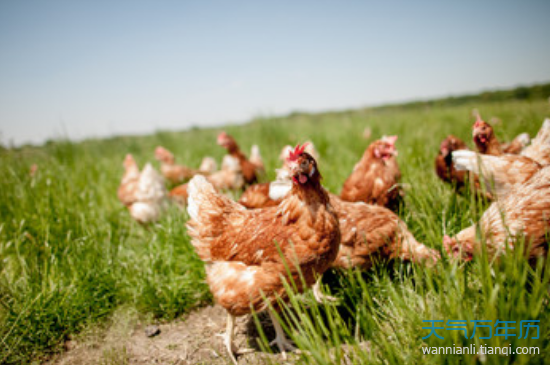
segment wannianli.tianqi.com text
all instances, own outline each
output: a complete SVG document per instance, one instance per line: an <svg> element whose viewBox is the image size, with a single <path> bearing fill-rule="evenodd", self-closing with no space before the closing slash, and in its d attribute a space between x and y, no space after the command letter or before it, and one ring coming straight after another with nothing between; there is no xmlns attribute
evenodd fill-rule
<svg viewBox="0 0 550 365"><path fill-rule="evenodd" d="M435 346L431 347L422 347L422 351L424 355L464 355L468 354L475 355L503 355L507 356L517 354L536 355L540 354L540 347L518 347L512 348L511 346L497 347L486 346L482 345L478 346L472 344L472 345L466 347L458 346L453 346L439 347Z"/></svg>

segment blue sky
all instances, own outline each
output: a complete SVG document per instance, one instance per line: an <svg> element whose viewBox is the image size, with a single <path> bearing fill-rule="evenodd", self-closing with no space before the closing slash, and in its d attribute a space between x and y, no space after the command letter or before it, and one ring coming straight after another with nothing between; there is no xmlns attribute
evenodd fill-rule
<svg viewBox="0 0 550 365"><path fill-rule="evenodd" d="M550 81L550 1L333 1L62 1L6 0L0 2L0 141L4 144L30 142L38 143L52 137L67 136L77 139L88 137L151 132L158 129L181 129L194 125L219 125L229 122L244 122L256 115L284 114L294 110L317 111L374 105L383 103L452 95L489 89Z"/></svg>

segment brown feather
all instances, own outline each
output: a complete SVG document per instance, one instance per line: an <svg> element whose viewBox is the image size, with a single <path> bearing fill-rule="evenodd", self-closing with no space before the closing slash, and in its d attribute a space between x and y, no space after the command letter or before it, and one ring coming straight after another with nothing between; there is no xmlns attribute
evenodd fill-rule
<svg viewBox="0 0 550 365"><path fill-rule="evenodd" d="M262 299L262 292L270 302L275 303L277 298L287 299L282 280L283 277L290 279L284 265L288 265L290 276L296 282L298 291L304 290L299 272L302 273L306 288L313 285L317 277L329 268L337 255L340 239L340 233L337 219L326 193L319 183L320 176L314 160L308 154L303 154L303 158L311 159L313 167L305 179L297 179L293 186L292 190L278 206L255 210L248 210L227 198L216 193L211 185L205 183L199 184L199 180L192 180L190 188L190 200L188 209L192 218L188 223L188 230L199 257L207 263L207 279L216 301L222 305L233 315L243 315L250 312L251 305L257 310L265 310L265 303Z"/></svg>
<svg viewBox="0 0 550 365"><path fill-rule="evenodd" d="M515 187L502 201L492 203L490 207L485 212L478 223L481 230L480 234L486 245L487 251L490 257L499 256L505 253L506 242L513 249L518 239L525 238L529 250L525 253L529 259L541 256L546 256L548 252L548 234L550 227L550 167L545 167L538 172L526 183ZM446 238L445 247L447 251L454 256L468 259L481 252L481 244L476 235L476 224L456 234L456 238Z"/></svg>

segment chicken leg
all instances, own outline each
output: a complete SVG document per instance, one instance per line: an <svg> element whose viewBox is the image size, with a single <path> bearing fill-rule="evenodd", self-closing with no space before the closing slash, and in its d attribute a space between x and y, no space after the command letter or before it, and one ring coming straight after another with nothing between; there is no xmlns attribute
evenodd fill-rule
<svg viewBox="0 0 550 365"><path fill-rule="evenodd" d="M236 317L228 313L226 329L226 332L220 336L224 338L224 345L225 345L231 359L234 364L237 365L237 361L235 357L235 353L237 353L237 349L233 341L234 339L234 329L235 325Z"/></svg>
<svg viewBox="0 0 550 365"><path fill-rule="evenodd" d="M277 344L283 358L285 361L287 359L286 350L291 351L295 351L296 349L287 338L278 320L276 315L270 311L269 312L270 317L273 323L276 334L276 338L270 343L270 346Z"/></svg>
<svg viewBox="0 0 550 365"><path fill-rule="evenodd" d="M321 304L325 301L330 302L336 302L338 299L332 296L326 295L321 291L321 287L322 275L321 278L320 276L312 287L313 294L316 301Z"/></svg>
<svg viewBox="0 0 550 365"><path fill-rule="evenodd" d="M237 365L237 361L234 354L241 355L249 353L256 351L250 348L238 349L234 343L234 329L235 325L236 317L228 313L226 331L225 333L217 335L223 338L225 346L233 363Z"/></svg>

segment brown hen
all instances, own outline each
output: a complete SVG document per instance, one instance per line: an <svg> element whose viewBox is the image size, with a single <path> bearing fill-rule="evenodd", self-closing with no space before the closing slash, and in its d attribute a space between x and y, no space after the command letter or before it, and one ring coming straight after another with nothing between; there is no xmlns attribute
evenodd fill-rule
<svg viewBox="0 0 550 365"><path fill-rule="evenodd" d="M161 216L166 207L166 202L167 195L164 180L150 164L146 164L141 173L132 155L127 154L123 164L125 171L117 192L118 198L128 209L132 217L140 224L148 224L157 221Z"/></svg>
<svg viewBox="0 0 550 365"><path fill-rule="evenodd" d="M401 192L398 184L401 174L396 159L397 151L395 147L397 136L390 136L374 142L367 148L361 159L355 166L353 171L344 184L340 195L343 200L353 202L362 201L368 203L387 207L394 210L398 207L401 196Z"/></svg>
<svg viewBox="0 0 550 365"><path fill-rule="evenodd" d="M217 193L204 177L197 176L190 182L188 211L191 219L188 223L188 231L198 255L207 265L207 280L215 300L228 311L228 328L225 338L225 344L234 363L233 328L235 317L250 313L252 308L256 311L266 310L271 303L277 310L277 300L289 300L284 283L290 276L295 283L298 291L302 291L314 284L318 276L328 269L337 256L340 239L340 231L336 216L329 202L329 197L320 184L321 176L315 160L301 148L297 147L290 157L289 165L293 185L291 190L277 207L254 210L247 210L242 206ZM277 333L275 341L283 353L290 347L275 316L270 312Z"/></svg>
<svg viewBox="0 0 550 365"><path fill-rule="evenodd" d="M452 158L452 152L459 150L468 150L468 149L464 141L452 135L448 135L441 143L439 152L435 160L435 169L438 176L442 181L452 184L455 188L459 189L464 186L466 177L466 172L462 171L457 171L454 166Z"/></svg>
<svg viewBox="0 0 550 365"><path fill-rule="evenodd" d="M240 165L244 180L246 184L251 184L255 183L258 179L257 173L263 168L263 164L256 165L248 159L244 153L240 149L237 143L233 137L224 132L220 132L217 138L217 143L226 149L228 154L232 156L238 160Z"/></svg>

